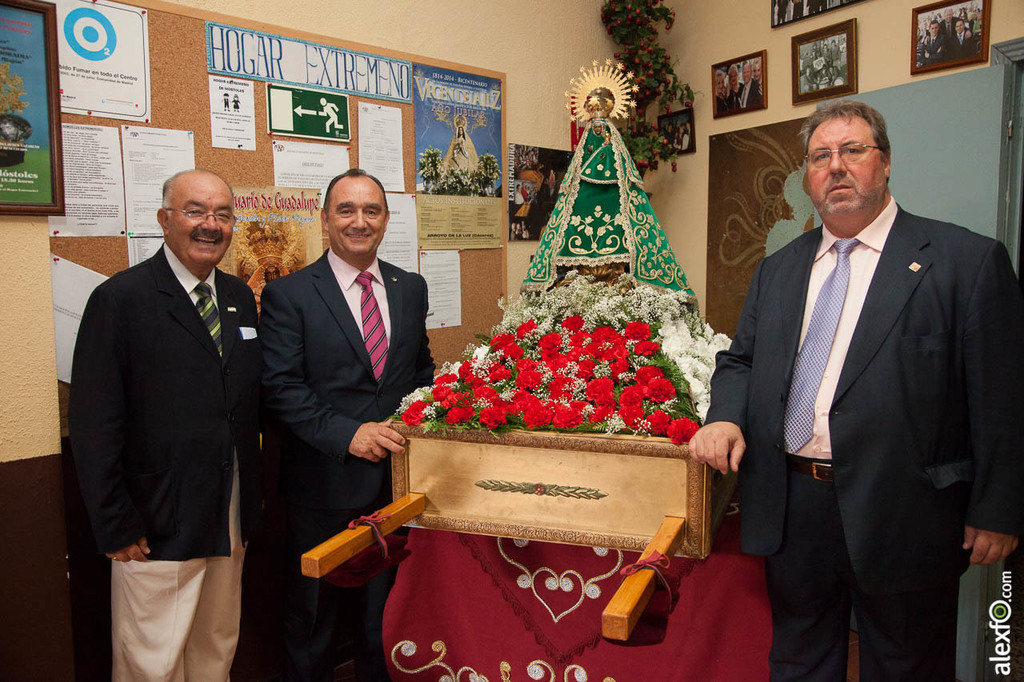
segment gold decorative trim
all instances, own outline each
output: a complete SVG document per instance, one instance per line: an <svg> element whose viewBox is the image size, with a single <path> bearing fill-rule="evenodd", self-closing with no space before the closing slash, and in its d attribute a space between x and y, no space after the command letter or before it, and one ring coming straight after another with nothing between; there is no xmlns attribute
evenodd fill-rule
<svg viewBox="0 0 1024 682"><path fill-rule="evenodd" d="M528 482L518 482L489 479L477 481L475 485L485 490L493 492L503 492L555 497L566 497L574 499L599 500L609 495L598 489L579 486L573 486Z"/></svg>

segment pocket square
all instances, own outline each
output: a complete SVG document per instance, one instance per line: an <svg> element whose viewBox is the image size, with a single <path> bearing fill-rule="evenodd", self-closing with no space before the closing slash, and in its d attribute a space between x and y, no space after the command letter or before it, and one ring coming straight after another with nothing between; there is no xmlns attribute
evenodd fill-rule
<svg viewBox="0 0 1024 682"><path fill-rule="evenodd" d="M239 327L239 332L241 340L249 340L257 338L257 330L253 327Z"/></svg>

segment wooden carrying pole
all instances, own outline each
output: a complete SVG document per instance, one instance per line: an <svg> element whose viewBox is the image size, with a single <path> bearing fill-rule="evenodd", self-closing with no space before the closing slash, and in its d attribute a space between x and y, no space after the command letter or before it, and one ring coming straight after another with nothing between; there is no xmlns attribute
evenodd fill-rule
<svg viewBox="0 0 1024 682"><path fill-rule="evenodd" d="M623 641L627 640L648 603L656 586L655 582L657 578L653 570L641 570L626 577L602 613L602 636L608 639ZM656 551L671 558L678 549L682 541L685 524L685 518L666 516L655 536L642 553L640 558L645 559Z"/></svg>
<svg viewBox="0 0 1024 682"><path fill-rule="evenodd" d="M302 574L309 577L320 578L375 542L373 531L369 526L362 525L342 532L302 555L301 560L301 568ZM390 534L425 510L426 498L423 493L410 493L380 510L379 514L389 517L378 526L382 535Z"/></svg>

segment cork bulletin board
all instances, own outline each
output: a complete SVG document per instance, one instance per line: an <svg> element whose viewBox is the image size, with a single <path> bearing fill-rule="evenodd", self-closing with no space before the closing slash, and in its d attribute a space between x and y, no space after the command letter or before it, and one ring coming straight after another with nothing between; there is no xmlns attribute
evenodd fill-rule
<svg viewBox="0 0 1024 682"><path fill-rule="evenodd" d="M273 141L295 139L282 134L266 132L266 82L254 79L256 151L212 148L205 27L206 20L364 53L442 67L500 80L503 99L507 86L505 74L354 43L285 28L271 26L208 12L146 0L132 4L148 9L152 116L148 123L63 113L62 123L117 127L126 124L193 131L196 167L214 170L234 187L274 185ZM506 264L504 238L500 248L461 250L461 326L429 330L431 348L436 362L458 359L466 347L475 341L475 334L488 332L502 318L497 302L504 293ZM50 237L51 253L107 276L129 267L127 240L122 237ZM405 192L415 192L417 162L413 104L349 94L350 142L341 143L348 147L351 167L359 166L358 109L360 101L380 104L401 109ZM65 415L67 386L61 385L61 413ZM502 116L501 139L505 147L505 122ZM502 225L508 219L502 206ZM325 236L322 247L329 246Z"/></svg>

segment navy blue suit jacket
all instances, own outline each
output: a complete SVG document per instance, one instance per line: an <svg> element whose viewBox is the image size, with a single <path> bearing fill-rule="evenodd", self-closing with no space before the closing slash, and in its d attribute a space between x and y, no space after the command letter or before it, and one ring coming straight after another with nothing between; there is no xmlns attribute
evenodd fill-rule
<svg viewBox="0 0 1024 682"><path fill-rule="evenodd" d="M379 261L387 297L391 327L388 356L380 383L374 378L359 324L354 318L330 266L326 251L320 259L303 269L268 284L262 292L260 332L264 356L264 404L270 414L284 425L280 484L288 502L311 508L334 509L358 509L373 503L389 481L390 459L376 463L348 454L349 444L361 423L382 421L395 413L402 398L416 388L432 383L434 367L424 323L428 307L426 282L419 274L409 273L383 261Z"/></svg>
<svg viewBox="0 0 1024 682"><path fill-rule="evenodd" d="M94 290L85 309L75 347L69 409L69 431L80 484L100 553L119 551L146 535L152 559L173 560L230 555L229 508L235 454L239 464L242 538L249 539L258 531L262 504L259 407L260 403L260 345L255 336L256 308L252 291L240 279L216 270L215 281L222 332L222 358L194 304L172 271L162 249L151 258L110 278ZM254 332L243 339L239 329L246 327Z"/></svg>
<svg viewBox="0 0 1024 682"><path fill-rule="evenodd" d="M961 548L965 523L984 530L1024 535L1024 351L1024 303L1006 251L1000 243L953 225L911 215L900 208L878 263L841 372L829 419L836 489L849 553L861 587L871 594L930 588L963 572L968 556ZM744 551L764 555L775 553L782 540L787 484L783 431L784 413L796 354L811 267L821 236L821 227L802 235L758 265L730 349L718 355L707 422L732 421L741 426L748 447L739 469Z"/></svg>

